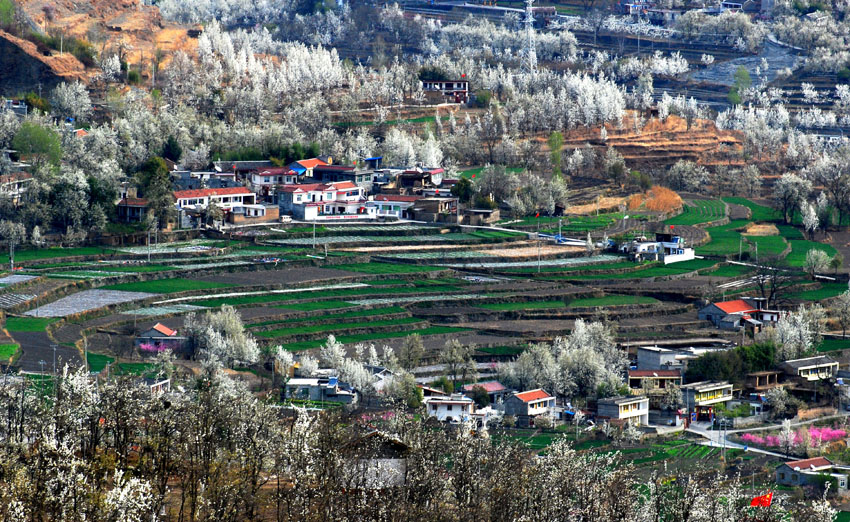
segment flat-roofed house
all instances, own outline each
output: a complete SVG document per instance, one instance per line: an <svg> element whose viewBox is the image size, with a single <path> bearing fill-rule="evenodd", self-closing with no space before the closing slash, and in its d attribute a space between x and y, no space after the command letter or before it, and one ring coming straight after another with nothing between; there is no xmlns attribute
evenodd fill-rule
<svg viewBox="0 0 850 522"><path fill-rule="evenodd" d="M781 366L787 376L799 379L805 381L815 381L836 378L840 364L829 356L817 356L813 357L784 361Z"/></svg>
<svg viewBox="0 0 850 522"><path fill-rule="evenodd" d="M726 381L702 381L681 386L687 408L691 409L697 414L697 420L710 420L714 413L714 408L716 404L729 402L732 398L733 385Z"/></svg>
<svg viewBox="0 0 850 522"><path fill-rule="evenodd" d="M506 415L512 415L516 416L518 426L528 426L532 424L535 417L546 414L552 414L555 406L555 398L542 389L537 389L523 392L516 392L505 399L504 404L504 411Z"/></svg>
<svg viewBox="0 0 850 522"><path fill-rule="evenodd" d="M628 397L613 397L599 400L597 403L597 417L601 419L608 419L623 424L628 423L638 425L648 425L649 405L649 399L644 396L632 396Z"/></svg>

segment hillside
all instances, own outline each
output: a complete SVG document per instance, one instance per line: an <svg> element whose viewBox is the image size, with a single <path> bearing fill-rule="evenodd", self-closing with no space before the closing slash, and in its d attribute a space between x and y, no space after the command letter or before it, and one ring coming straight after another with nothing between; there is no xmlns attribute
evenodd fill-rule
<svg viewBox="0 0 850 522"><path fill-rule="evenodd" d="M33 43L19 38L0 30L0 92L7 92L13 94L34 90L39 86L43 89L49 89L63 81L81 80L86 78L86 72L84 66L70 53L59 54L48 56L41 54Z"/></svg>

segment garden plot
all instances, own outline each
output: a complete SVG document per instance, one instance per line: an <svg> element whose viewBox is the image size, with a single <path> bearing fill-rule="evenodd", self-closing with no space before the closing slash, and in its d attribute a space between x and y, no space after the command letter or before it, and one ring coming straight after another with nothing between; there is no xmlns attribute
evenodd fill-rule
<svg viewBox="0 0 850 522"><path fill-rule="evenodd" d="M194 240L190 242L170 243L163 243L147 246L125 247L117 247L115 250L122 253L135 254L146 254L149 252L152 254L175 253L173 252L182 253L207 252L217 247L207 240Z"/></svg>
<svg viewBox="0 0 850 522"><path fill-rule="evenodd" d="M37 296L34 294L24 294L8 293L6 294L0 294L0 308L6 309L31 300L35 299Z"/></svg>
<svg viewBox="0 0 850 522"><path fill-rule="evenodd" d="M429 242L454 241L466 241L476 239L476 237L472 235L464 233L448 233L443 234L400 236L339 236L317 237L315 239L311 237L275 240L269 240L268 243L283 245L306 246L314 244L320 245L331 244L354 243L393 242Z"/></svg>
<svg viewBox="0 0 850 522"><path fill-rule="evenodd" d="M0 285L5 286L28 281L36 278L37 276L17 274L11 274L0 278Z"/></svg>
<svg viewBox="0 0 850 522"><path fill-rule="evenodd" d="M603 254L601 255L578 258L555 259L514 262L499 262L461 263L441 264L437 266L453 268L515 268L543 266L576 266L601 263L612 262L622 259L621 256Z"/></svg>
<svg viewBox="0 0 850 522"><path fill-rule="evenodd" d="M122 314L127 315L156 316L160 316L191 312L206 309L205 307L195 305L177 304L178 305L166 306L160 306L148 307L122 312Z"/></svg>
<svg viewBox="0 0 850 522"><path fill-rule="evenodd" d="M133 292L98 289L91 289L70 295L48 304L26 312L27 316L44 317L62 317L99 308L106 306L139 300L154 296L155 294L140 292Z"/></svg>
<svg viewBox="0 0 850 522"><path fill-rule="evenodd" d="M352 232L360 232L383 231L391 230L394 231L415 231L428 230L429 228L417 225L405 224L393 225L371 225L343 226L339 225L335 226L329 226L325 227L325 230L333 232L345 231ZM430 228L432 230L440 230L435 228Z"/></svg>
<svg viewBox="0 0 850 522"><path fill-rule="evenodd" d="M123 276L127 275L127 272L119 272L96 270L91 270L89 271L76 271L62 272L49 274L49 277L67 279L97 279L110 277Z"/></svg>
<svg viewBox="0 0 850 522"><path fill-rule="evenodd" d="M345 289L368 288L369 285L362 283L348 283L313 287L255 291L220 293L191 296L158 301L153 304L158 305L166 305L183 302L236 297L275 295L281 294L281 295L304 292L316 292L319 297L323 291Z"/></svg>
<svg viewBox="0 0 850 522"><path fill-rule="evenodd" d="M225 262L202 263L171 265L175 268L183 270L205 269L212 268L222 268L238 266L245 266L255 264L248 261L227 261Z"/></svg>
<svg viewBox="0 0 850 522"><path fill-rule="evenodd" d="M347 300L347 302L356 305L374 305L414 303L461 300L480 299L486 297L484 294L458 294L450 295L417 296L411 297L393 297L355 300Z"/></svg>

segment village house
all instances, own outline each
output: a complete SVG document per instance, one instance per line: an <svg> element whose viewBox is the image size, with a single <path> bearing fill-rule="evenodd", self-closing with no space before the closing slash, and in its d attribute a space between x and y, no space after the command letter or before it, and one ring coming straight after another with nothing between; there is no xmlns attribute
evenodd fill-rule
<svg viewBox="0 0 850 522"><path fill-rule="evenodd" d="M312 177L314 182L321 183L326 183L349 182L370 192L372 185L372 176L371 172L357 170L354 166L332 165L316 165L312 171Z"/></svg>
<svg viewBox="0 0 850 522"><path fill-rule="evenodd" d="M293 378L288 380L283 389L283 395L282 399L301 400L307 400L317 402L337 402L345 404L352 404L357 402L357 393L349 384L340 382L337 377L324 377L322 378Z"/></svg>
<svg viewBox="0 0 850 522"><path fill-rule="evenodd" d="M305 220L325 220L349 217L358 218L371 217L366 213L364 189L350 182L286 185L279 192L279 204L282 211L286 213L291 213L296 219Z"/></svg>
<svg viewBox="0 0 850 522"><path fill-rule="evenodd" d="M330 165L332 162L330 157L327 157L327 161L319 158L306 159L293 162L287 166L288 170L293 171L296 175L301 176L313 177L313 171L315 167L326 166Z"/></svg>
<svg viewBox="0 0 850 522"><path fill-rule="evenodd" d="M257 160L235 161L229 161L224 160L220 161L214 161L213 166L217 172L229 172L234 174L240 179L244 179L252 172L261 169L269 168L274 166L270 160Z"/></svg>
<svg viewBox="0 0 850 522"><path fill-rule="evenodd" d="M34 178L30 173L24 172L12 172L12 173L0 175L0 197L10 199L15 206L17 206L28 187L32 183Z"/></svg>
<svg viewBox="0 0 850 522"><path fill-rule="evenodd" d="M648 425L649 413L649 398L642 396L632 396L628 397L613 397L599 400L597 403L597 418L609 420L617 424L624 424L628 423L636 425Z"/></svg>
<svg viewBox="0 0 850 522"><path fill-rule="evenodd" d="M713 418L715 405L731 401L733 397L732 393L733 389L733 385L725 381L704 381L681 386L681 389L684 396L686 406L689 411L693 411L696 415L696 420L710 420Z"/></svg>
<svg viewBox="0 0 850 522"><path fill-rule="evenodd" d="M631 395L644 395L648 397L652 407L658 408L660 405L660 400L664 395L666 389L672 386L681 386L682 382L681 369L663 370L628 370L628 383Z"/></svg>
<svg viewBox="0 0 850 522"><path fill-rule="evenodd" d="M784 361L781 365L782 369L789 378L793 378L802 381L817 381L836 378L840 364L829 356L817 356L807 358Z"/></svg>
<svg viewBox="0 0 850 522"><path fill-rule="evenodd" d="M509 396L504 401L504 411L505 415L512 415L516 417L518 426L527 427L533 424L533 419L540 415L551 415L555 407L555 398L542 389L536 389L523 392L516 392Z"/></svg>
<svg viewBox="0 0 850 522"><path fill-rule="evenodd" d="M767 392L771 389L779 386L779 377L783 372L772 370L766 370L768 371L752 372L745 375L745 388L751 392L758 394Z"/></svg>
<svg viewBox="0 0 850 522"><path fill-rule="evenodd" d="M804 486L811 485L823 487L824 478L833 479L839 495L847 494L848 488L848 474L850 467L836 465L826 457L817 457L807 459L783 463L775 469L775 479L778 484L786 486Z"/></svg>
<svg viewBox="0 0 850 522"><path fill-rule="evenodd" d="M442 422L459 423L471 420L472 415L474 411L474 401L465 395L456 393L449 396L442 397L438 396L429 397L424 400L427 414Z"/></svg>
<svg viewBox="0 0 850 522"><path fill-rule="evenodd" d="M436 99L442 102L466 103L469 99L469 81L464 79L458 80L427 80L421 81L422 88L428 98Z"/></svg>
<svg viewBox="0 0 850 522"><path fill-rule="evenodd" d="M135 346L144 351L152 352L161 351L166 349L175 350L181 350L188 339L178 335L177 330L172 329L160 323L156 323L153 327L137 335L134 342Z"/></svg>
<svg viewBox="0 0 850 522"><path fill-rule="evenodd" d="M471 393L477 387L484 389L488 396L491 403L497 404L503 402L504 398L508 392L507 388L498 381L485 381L485 382L466 384L462 388L465 393Z"/></svg>
<svg viewBox="0 0 850 522"><path fill-rule="evenodd" d="M638 240L627 243L621 247L621 251L629 256L630 259L636 262L655 261L661 261L666 264L691 260L695 259L695 252L693 248L687 247L686 248L684 238L671 233L657 233L655 241Z"/></svg>
<svg viewBox="0 0 850 522"><path fill-rule="evenodd" d="M274 199L276 186L295 184L298 182L298 173L288 167L270 167L268 168L258 169L250 174L249 183L249 187L260 197L270 199Z"/></svg>
<svg viewBox="0 0 850 522"><path fill-rule="evenodd" d="M411 214L410 210L423 196L403 195L379 194L366 203L367 212L374 217L405 219L411 219Z"/></svg>
<svg viewBox="0 0 850 522"><path fill-rule="evenodd" d="M745 327L758 331L765 325L775 324L781 318L782 312L764 308L764 298L745 297L740 299L709 304L698 311L698 319L711 321L717 327L721 329L734 330Z"/></svg>
<svg viewBox="0 0 850 522"><path fill-rule="evenodd" d="M177 207L182 210L201 210L206 208L212 203L214 203L225 212L229 212L235 207L240 207L246 205L253 205L256 201L256 195L245 187L230 187L232 188L206 189L201 189L178 191L174 192Z"/></svg>
<svg viewBox="0 0 850 522"><path fill-rule="evenodd" d="M208 188L215 189L238 187L243 187L236 179L236 175L232 172L228 172L175 170L170 172L172 184L175 190L181 190L204 189Z"/></svg>
<svg viewBox="0 0 850 522"><path fill-rule="evenodd" d="M123 198L117 205L117 216L119 221L127 223L139 222L143 222L146 218L148 210L148 203L147 199L141 198Z"/></svg>
<svg viewBox="0 0 850 522"><path fill-rule="evenodd" d="M269 223L279 221L279 205L246 204L241 206L233 207L230 212L226 214L226 221L231 224L238 225L257 223Z"/></svg>

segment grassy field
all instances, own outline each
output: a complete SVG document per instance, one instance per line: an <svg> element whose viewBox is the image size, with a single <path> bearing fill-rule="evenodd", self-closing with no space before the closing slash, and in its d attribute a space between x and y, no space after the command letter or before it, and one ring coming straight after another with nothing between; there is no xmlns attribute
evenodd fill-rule
<svg viewBox="0 0 850 522"><path fill-rule="evenodd" d="M694 225L714 221L721 219L726 216L725 206L723 202L719 200L693 200L692 205L686 205L683 210L682 214L673 217L663 222L668 225Z"/></svg>
<svg viewBox="0 0 850 522"><path fill-rule="evenodd" d="M845 283L833 282L828 282L826 283L821 283L821 288L806 290L790 294L787 296L789 299L809 301L819 301L837 296L847 290L849 286Z"/></svg>
<svg viewBox="0 0 850 522"><path fill-rule="evenodd" d="M486 347L478 348L477 350L482 353L490 355L505 355L512 356L521 354L525 350L525 346L498 346L496 347Z"/></svg>
<svg viewBox="0 0 850 522"><path fill-rule="evenodd" d="M570 266L566 265L561 266L551 265L541 267L541 273L551 273L572 272L579 271L583 272L607 270L628 269L640 268L641 264L630 261L623 261L621 262L595 264L575 265ZM532 267L523 267L503 269L504 272L515 273L537 273L537 266Z"/></svg>
<svg viewBox="0 0 850 522"><path fill-rule="evenodd" d="M783 237L779 236L744 236L747 241L749 241L751 245L748 250L746 243L743 248L753 255L757 252L760 257L769 256L779 256L787 247L787 243Z"/></svg>
<svg viewBox="0 0 850 522"><path fill-rule="evenodd" d="M319 301L300 303L295 303L277 306L279 308L288 309L298 311L307 311L324 310L344 308L356 306L345 301L331 300L329 301Z"/></svg>
<svg viewBox="0 0 850 522"><path fill-rule="evenodd" d="M823 251L831 257L837 253L836 249L831 245L818 242L800 239L802 240L790 240L792 250L786 258L789 265L795 267L804 267L806 256L808 251L814 249L818 249Z"/></svg>
<svg viewBox="0 0 850 522"><path fill-rule="evenodd" d="M646 296L614 295L609 295L603 297L578 299L574 300L569 303L569 308L604 306L617 306L643 304L657 304L659 301L651 297Z"/></svg>
<svg viewBox="0 0 850 522"><path fill-rule="evenodd" d="M753 268L748 266L734 265L728 265L720 266L703 274L704 275L716 277L728 277L733 278L742 277L752 272Z"/></svg>
<svg viewBox="0 0 850 522"><path fill-rule="evenodd" d="M478 305L477 307L495 311L512 311L538 309L547 309L564 308L567 304L563 301L549 300L547 301L513 302L503 303L490 303Z"/></svg>
<svg viewBox="0 0 850 522"><path fill-rule="evenodd" d="M484 167L476 167L474 168L468 169L458 172L462 177L471 179L473 175L479 175L483 171ZM522 173L525 169L521 167L507 167L505 172L518 174Z"/></svg>
<svg viewBox="0 0 850 522"><path fill-rule="evenodd" d="M221 283L180 278L169 279L123 283L103 287L104 289L111 290L138 292L144 292L158 294L164 294L200 290L225 288L239 286L234 284Z"/></svg>
<svg viewBox="0 0 850 522"><path fill-rule="evenodd" d="M11 332L34 332L45 331L48 325L59 320L55 318L23 317L7 317L6 322L6 329Z"/></svg>
<svg viewBox="0 0 850 522"><path fill-rule="evenodd" d="M112 363L115 359L112 357L106 355L91 353L87 353L87 359L90 372L100 372L106 367L107 363Z"/></svg>
<svg viewBox="0 0 850 522"><path fill-rule="evenodd" d="M825 352L839 350L850 349L850 338L845 339L839 338L825 338L819 346L818 345L817 351L821 352Z"/></svg>
<svg viewBox="0 0 850 522"><path fill-rule="evenodd" d="M414 334L418 334L422 336L455 333L471 331L465 328L434 326L425 328L412 330L403 332L390 332L350 335L336 336L337 341L344 343L353 343L393 338L404 337ZM297 351L317 348L325 344L325 340L314 340L286 344L282 347L291 351Z"/></svg>
<svg viewBox="0 0 850 522"><path fill-rule="evenodd" d="M365 328L387 326L393 326L417 323L421 322L421 319L410 317L405 318L390 319L345 323L310 325L276 329L265 331L255 332L255 337L266 338L274 338L295 335L299 335L339 331L360 328Z"/></svg>
<svg viewBox="0 0 850 522"><path fill-rule="evenodd" d="M739 250L739 243L741 235L737 229L744 227L750 222L746 220L735 220L725 225L705 229L711 235L711 240L708 244L695 248L697 255L706 255L725 256L737 254Z"/></svg>
<svg viewBox="0 0 850 522"><path fill-rule="evenodd" d="M19 345L12 343L7 343L5 344L0 344L0 360L8 362L19 350Z"/></svg>
<svg viewBox="0 0 850 522"><path fill-rule="evenodd" d="M751 219L758 222L767 221L774 221L781 220L782 218L781 212L775 209L754 203L748 199L741 197L725 197L721 200L727 203L737 204L749 208L751 211Z"/></svg>
<svg viewBox="0 0 850 522"><path fill-rule="evenodd" d="M611 274L581 274L565 276L561 276L560 279L587 280L622 279L635 279L683 274L694 271L709 268L717 264L717 261L705 259L696 259L694 260L681 262L669 265L655 265L648 268L625 273Z"/></svg>
<svg viewBox="0 0 850 522"><path fill-rule="evenodd" d="M92 270L114 272L141 273L149 273L175 270L179 267L156 264L149 265L97 265L89 267Z"/></svg>
<svg viewBox="0 0 850 522"><path fill-rule="evenodd" d="M339 319L365 317L380 316L390 314L406 313L406 308L396 306L379 308L368 310L355 310L332 314L325 314L318 316L303 318L294 318L261 322L248 324L249 327L257 327L281 324L285 324L302 323L307 321L316 320Z"/></svg>
<svg viewBox="0 0 850 522"><path fill-rule="evenodd" d="M111 373L118 375L135 375L137 376L148 375L155 371L157 365L150 363L122 362L114 364L116 358L102 354L88 353L87 359L89 367L89 371L94 372L99 372L104 370L107 364L111 364Z"/></svg>
<svg viewBox="0 0 850 522"><path fill-rule="evenodd" d="M455 286L434 285L423 287L400 287L396 288L372 287L324 290L320 293L324 297L343 297L410 294L415 293L447 293L459 291ZM193 302L193 304L210 307L218 307L224 304L235 305L262 304L313 298L317 297L315 291L307 291L285 294L266 294L236 297L207 299ZM291 305L281 305L282 308L290 308Z"/></svg>
<svg viewBox="0 0 850 522"><path fill-rule="evenodd" d="M332 269L349 271L370 274L402 274L431 272L445 269L438 267L404 264L382 263L352 263L350 264L332 265Z"/></svg>
<svg viewBox="0 0 850 522"><path fill-rule="evenodd" d="M51 259L78 256L98 256L113 253L114 249L101 247L81 247L69 248L49 247L51 248L29 249L15 250L15 262L24 262L35 261L45 259ZM0 255L0 266L4 265L8 265L9 261L8 253Z"/></svg>

